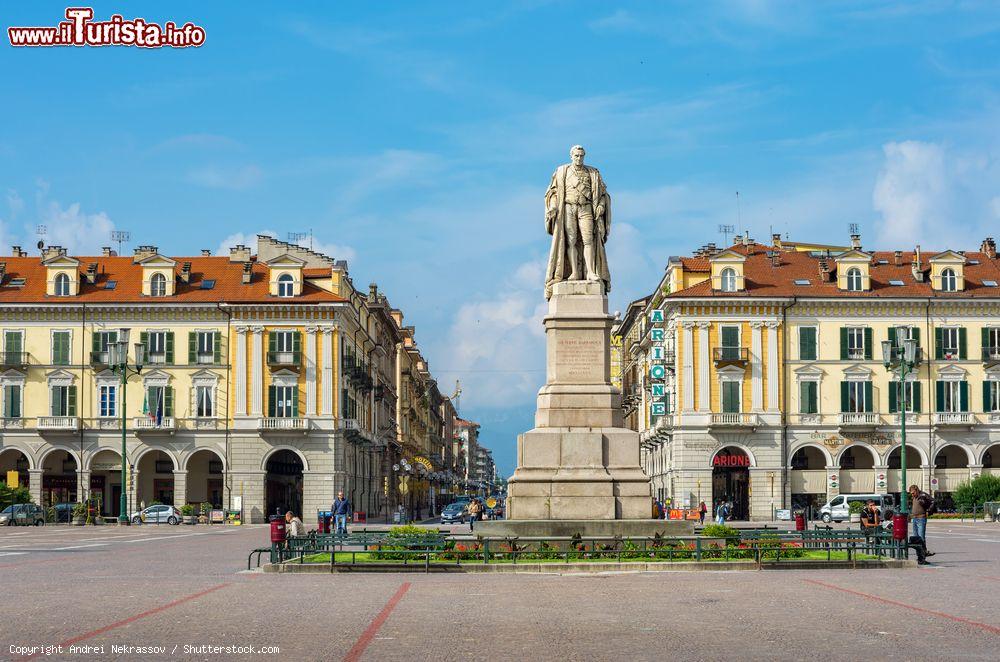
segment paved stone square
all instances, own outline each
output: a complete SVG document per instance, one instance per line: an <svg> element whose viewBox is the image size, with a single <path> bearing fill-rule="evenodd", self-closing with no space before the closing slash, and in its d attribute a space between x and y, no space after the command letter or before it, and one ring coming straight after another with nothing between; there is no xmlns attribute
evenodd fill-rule
<svg viewBox="0 0 1000 662"><path fill-rule="evenodd" d="M249 549L267 544L266 527L57 527L0 529L0 575L6 596L16 596L16 606L0 619L0 658L19 659L10 646L64 646L64 653L32 659L290 659L302 660L625 659L995 659L1000 633L1000 525L932 522L928 538L937 555L932 566L913 570L724 572L586 575L471 575L447 574L281 575L244 572ZM277 653L245 655L205 647L276 647ZM163 646L160 652L114 651L111 646ZM69 645L99 647L88 656L69 654Z"/></svg>

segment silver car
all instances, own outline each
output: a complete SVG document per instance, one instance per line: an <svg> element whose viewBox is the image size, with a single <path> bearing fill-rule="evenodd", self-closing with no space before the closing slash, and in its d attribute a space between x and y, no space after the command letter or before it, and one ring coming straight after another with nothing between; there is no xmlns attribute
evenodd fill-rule
<svg viewBox="0 0 1000 662"><path fill-rule="evenodd" d="M182 519L180 511L172 506L163 504L150 506L139 512L132 515L131 520L133 524L154 523L164 523L172 525L176 525L180 523Z"/></svg>
<svg viewBox="0 0 1000 662"><path fill-rule="evenodd" d="M41 506L34 504L14 504L4 509L0 514L0 525L10 526L13 525L31 525L40 526L45 523L45 513Z"/></svg>

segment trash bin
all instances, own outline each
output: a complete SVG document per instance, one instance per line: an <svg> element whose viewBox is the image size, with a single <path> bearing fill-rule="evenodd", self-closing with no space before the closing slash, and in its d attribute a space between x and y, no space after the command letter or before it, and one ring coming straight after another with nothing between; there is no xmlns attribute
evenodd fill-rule
<svg viewBox="0 0 1000 662"><path fill-rule="evenodd" d="M894 514L892 522L893 526L892 527L893 539L899 541L903 541L907 540L908 519L907 515L899 514Z"/></svg>
<svg viewBox="0 0 1000 662"><path fill-rule="evenodd" d="M795 515L795 531L806 531L806 522L804 514L798 511Z"/></svg>
<svg viewBox="0 0 1000 662"><path fill-rule="evenodd" d="M353 514L353 523L366 523L366 511L355 511Z"/></svg>
<svg viewBox="0 0 1000 662"><path fill-rule="evenodd" d="M329 534L331 530L331 525L332 511L324 511L320 510L317 514L318 519L317 526L317 532L324 534Z"/></svg>
<svg viewBox="0 0 1000 662"><path fill-rule="evenodd" d="M286 539L286 524L284 520L279 518L273 518L270 523L270 539L272 544L284 543Z"/></svg>

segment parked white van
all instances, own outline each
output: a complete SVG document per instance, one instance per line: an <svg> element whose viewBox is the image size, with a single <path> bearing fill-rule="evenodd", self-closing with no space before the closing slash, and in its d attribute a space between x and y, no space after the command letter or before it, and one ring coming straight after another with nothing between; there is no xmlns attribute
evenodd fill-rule
<svg viewBox="0 0 1000 662"><path fill-rule="evenodd" d="M883 520L890 520L895 511L894 496L886 494L840 494L821 507L820 512L823 522L828 523L832 521L841 522L850 518L850 503L857 501L863 503L872 500L880 507Z"/></svg>

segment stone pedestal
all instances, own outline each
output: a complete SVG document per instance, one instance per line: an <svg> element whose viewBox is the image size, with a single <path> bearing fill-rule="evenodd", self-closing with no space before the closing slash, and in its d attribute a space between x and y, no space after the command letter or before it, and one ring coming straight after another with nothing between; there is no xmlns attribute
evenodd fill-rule
<svg viewBox="0 0 1000 662"><path fill-rule="evenodd" d="M607 310L607 299L600 282L570 281L555 283L545 322L547 345L547 380L538 395L535 428L519 436L517 450L518 466L508 485L507 517L511 520L647 520L651 518L651 494L649 480L641 468L638 433L623 427L620 392L610 383L610 330L613 320Z"/></svg>

